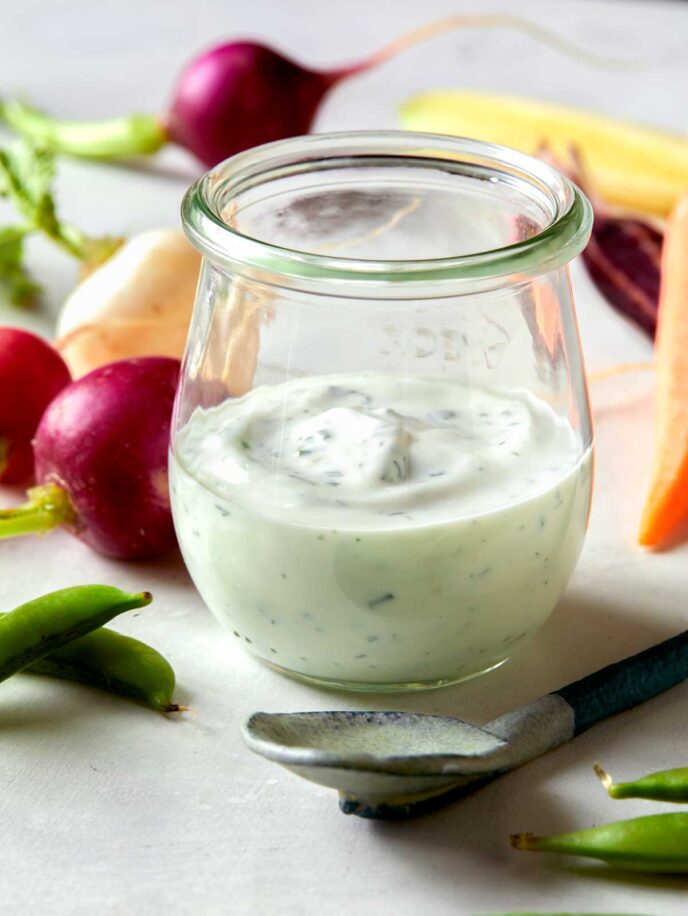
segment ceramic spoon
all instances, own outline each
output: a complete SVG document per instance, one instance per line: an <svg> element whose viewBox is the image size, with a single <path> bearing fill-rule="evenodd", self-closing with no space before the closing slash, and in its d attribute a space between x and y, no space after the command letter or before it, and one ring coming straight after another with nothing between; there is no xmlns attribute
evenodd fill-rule
<svg viewBox="0 0 688 916"><path fill-rule="evenodd" d="M481 727L456 718L387 711L342 711L275 714L258 712L243 727L243 737L250 749L313 782L338 790L342 812L373 818L403 818L427 812L476 790L486 783L564 743L603 719L633 707L688 678L688 631L538 699Z"/></svg>

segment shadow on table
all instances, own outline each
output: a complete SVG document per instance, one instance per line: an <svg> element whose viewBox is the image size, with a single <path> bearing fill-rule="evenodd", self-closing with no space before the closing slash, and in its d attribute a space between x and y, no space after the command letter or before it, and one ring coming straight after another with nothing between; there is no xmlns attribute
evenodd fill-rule
<svg viewBox="0 0 688 916"><path fill-rule="evenodd" d="M54 737L58 734L74 734L75 723L80 727L88 727L88 723L101 719L104 715L122 712L122 703L133 713L138 712L147 719L154 717L156 721L175 723L180 719L178 713L162 714L142 703L98 688L61 680L59 692L55 690L55 677L32 673L25 676L39 684L43 682L45 686L45 701L41 702L34 693L27 697L2 698L0 702L0 742L21 734L36 732ZM180 690L175 695L175 700L185 705L190 696L187 691ZM74 702L64 702L72 698L66 696L74 690ZM185 714L193 719L194 712Z"/></svg>
<svg viewBox="0 0 688 916"><path fill-rule="evenodd" d="M540 780L534 779L529 785L528 792L514 797L518 789L514 780L507 776L450 807L424 818L400 822L369 821L369 829L374 837L396 856L417 880L455 889L458 901L468 873L487 874L492 870L507 871L510 886L521 884L526 888L532 887L534 869L540 889L548 883L555 884L561 879L555 870L542 870L542 864L512 850L509 840L515 818L525 826L548 825L553 831L564 830L571 821L565 806L538 783L545 781L546 777L542 772ZM529 811L537 811L536 820L528 816Z"/></svg>
<svg viewBox="0 0 688 916"><path fill-rule="evenodd" d="M52 730L61 729L74 721L83 717L83 712L76 708L72 708L47 701L45 705L38 705L34 699L3 700L0 704L0 739L5 738L14 733L44 728Z"/></svg>
<svg viewBox="0 0 688 916"><path fill-rule="evenodd" d="M659 874L642 873L625 871L609 867L599 863L585 863L580 865L568 867L567 871L579 878L610 884L622 883L627 886L635 886L641 888L652 888L684 891L688 890L688 879L685 875Z"/></svg>
<svg viewBox="0 0 688 916"><path fill-rule="evenodd" d="M509 842L509 829L498 809L508 807L505 796L509 799L510 823L517 817L525 824L542 823L553 833L570 829L570 811L540 787L530 786L527 794L518 798L516 806L505 776L499 789L495 784L492 798L489 787L481 799L476 796L454 808L421 821L391 822L370 822L370 829L376 839L392 851L417 880L455 889L458 901L468 873L482 874L501 873L496 889L507 880L511 891L542 892L558 888L568 877L607 885L684 892L688 889L688 880L683 875L658 875L629 872L609 867L600 862L588 862L560 856L524 854L512 849Z"/></svg>

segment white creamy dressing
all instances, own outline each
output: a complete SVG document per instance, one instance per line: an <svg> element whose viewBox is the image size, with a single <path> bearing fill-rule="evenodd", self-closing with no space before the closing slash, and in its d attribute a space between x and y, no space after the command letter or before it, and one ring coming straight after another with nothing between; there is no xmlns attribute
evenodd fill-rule
<svg viewBox="0 0 688 916"><path fill-rule="evenodd" d="M538 627L556 603L575 564L582 543L590 498L590 458L567 423L528 392L469 388L447 379L363 374L299 378L281 385L259 388L214 408L196 411L177 438L171 464L173 505L180 542L192 576L210 608L255 652L273 664L307 676L359 685L456 680L497 664Z"/></svg>

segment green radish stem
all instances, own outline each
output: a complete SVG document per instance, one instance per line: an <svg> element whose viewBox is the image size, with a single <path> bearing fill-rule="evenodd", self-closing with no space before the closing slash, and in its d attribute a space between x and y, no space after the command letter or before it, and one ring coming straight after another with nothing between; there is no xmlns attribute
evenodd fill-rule
<svg viewBox="0 0 688 916"><path fill-rule="evenodd" d="M68 496L64 489L51 483L30 488L27 492L28 500L15 508L0 510L0 539L29 534L44 534L61 525L75 523L76 517Z"/></svg>
<svg viewBox="0 0 688 916"><path fill-rule="evenodd" d="M135 114L117 118L87 122L55 119L35 108L15 100L0 103L0 118L17 132L50 148L78 157L109 159L154 153L168 141L164 126L156 116Z"/></svg>

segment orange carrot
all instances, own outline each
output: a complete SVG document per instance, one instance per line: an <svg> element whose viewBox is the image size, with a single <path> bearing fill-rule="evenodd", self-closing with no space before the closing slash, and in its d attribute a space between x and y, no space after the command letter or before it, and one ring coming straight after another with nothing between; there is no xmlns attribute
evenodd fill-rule
<svg viewBox="0 0 688 916"><path fill-rule="evenodd" d="M688 192L676 204L667 226L663 245L656 354L655 426L656 430L655 458L650 488L641 520L639 542L648 547L664 547L688 532Z"/></svg>

